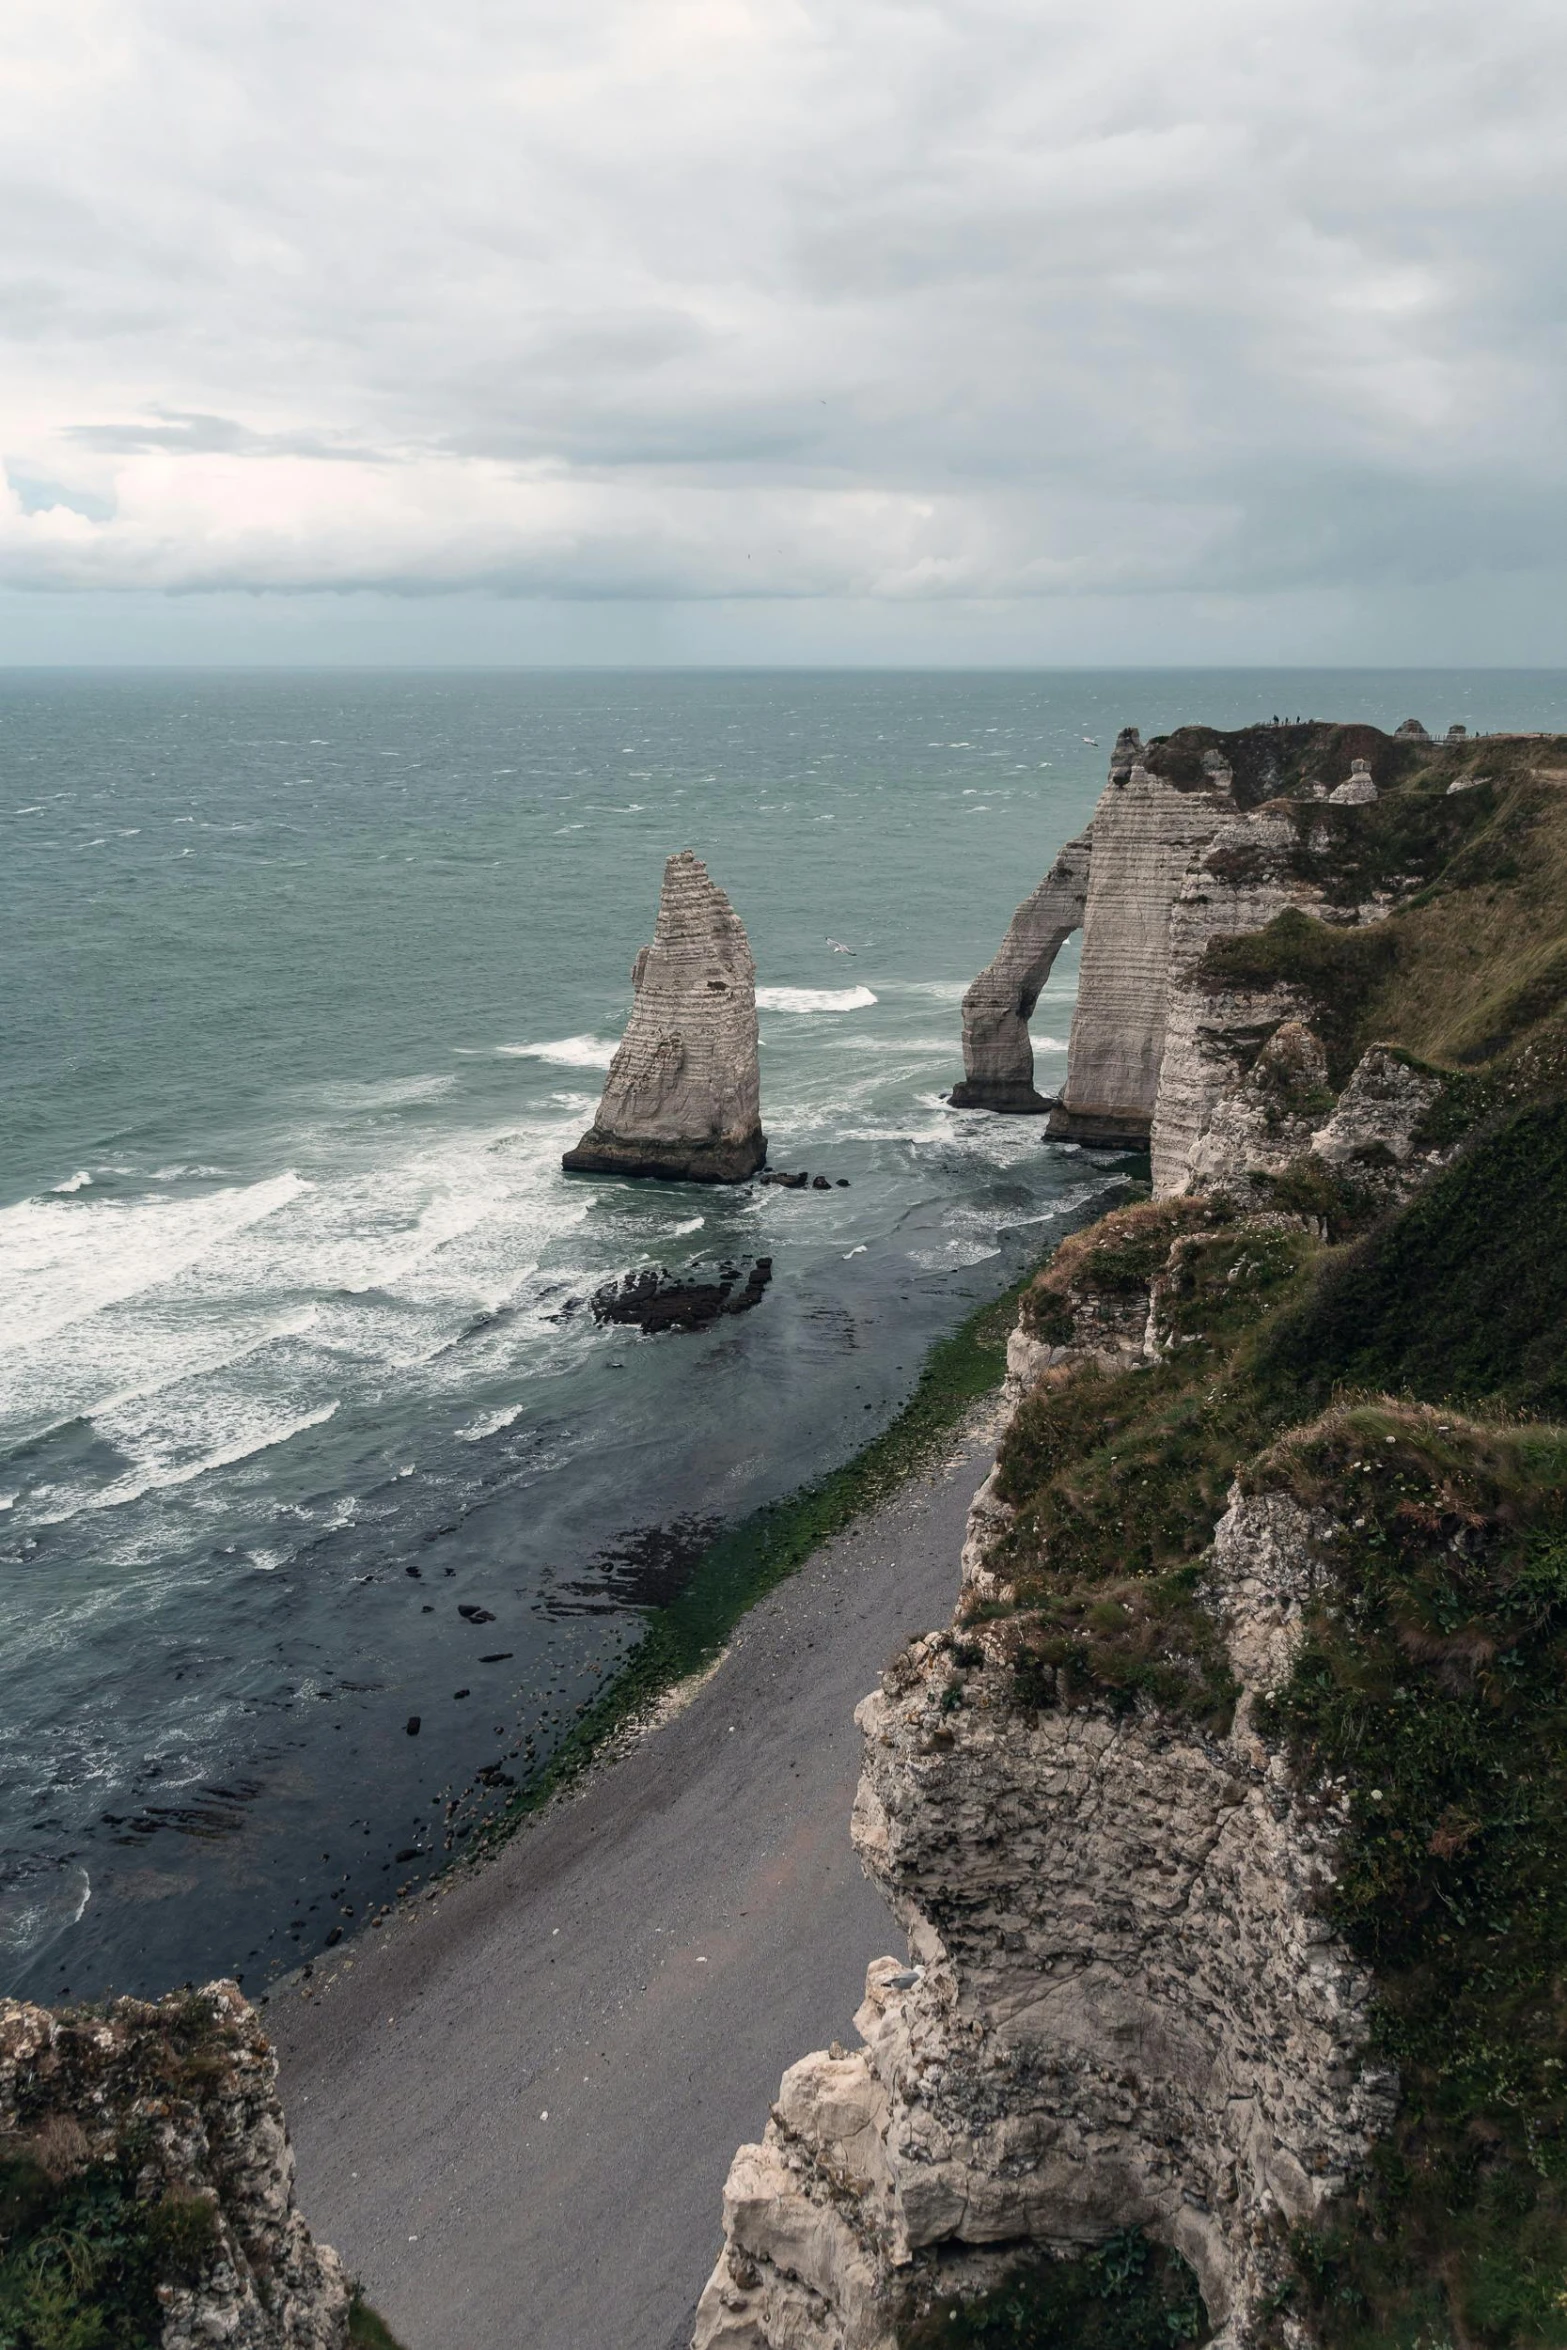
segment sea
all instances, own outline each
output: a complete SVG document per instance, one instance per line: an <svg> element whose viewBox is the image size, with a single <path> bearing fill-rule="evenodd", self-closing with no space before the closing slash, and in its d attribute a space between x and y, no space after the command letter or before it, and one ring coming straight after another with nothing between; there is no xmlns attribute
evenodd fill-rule
<svg viewBox="0 0 1567 2350"><path fill-rule="evenodd" d="M550 1753L714 1534L842 1462L900 1410L929 1346L1125 1185L1128 1161L1049 1142L1040 1119L953 1112L962 994L1024 895L1095 804L1116 729L1305 715L1567 729L1567 675L1518 672L30 672L0 670L0 1505L0 1989L52 2000L236 1974L252 1992L335 1946L435 1869ZM827 1176L830 1190L691 1186L563 1175L560 1155L591 1121L671 850L701 854L747 926L758 968L764 1117L773 1165ZM594 1316L595 1291L647 1267L696 1278L768 1255L774 1273L759 1305L702 1331L647 1334ZM1041 1088L1062 1079L1077 965L1065 953L1033 1021Z"/></svg>

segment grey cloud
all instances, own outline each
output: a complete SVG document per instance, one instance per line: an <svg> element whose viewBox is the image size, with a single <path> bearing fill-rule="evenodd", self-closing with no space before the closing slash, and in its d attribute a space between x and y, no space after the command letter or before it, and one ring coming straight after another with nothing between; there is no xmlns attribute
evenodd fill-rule
<svg viewBox="0 0 1567 2350"><path fill-rule="evenodd" d="M387 452L368 448L348 438L306 431L261 433L231 418L210 414L155 411L155 421L106 424L80 424L63 427L63 437L85 449L112 456L154 452L194 455L233 454L252 456L290 456L338 462L382 464L390 462Z"/></svg>
<svg viewBox="0 0 1567 2350"><path fill-rule="evenodd" d="M712 0L701 11L460 0L435 19L413 0L354 0L307 16L277 0L220 20L196 0L124 0L117 43L46 59L45 98L12 157L11 256L0 255L0 310L20 358L0 392L0 438L27 483L83 483L0 532L0 576L36 585L667 597L952 597L1382 592L1558 563L1564 490L1563 99L1567 25L1543 0L1386 0L1107 0L1091 13L1072 0L806 0L790 11ZM147 460L217 456L233 467L149 467Z"/></svg>

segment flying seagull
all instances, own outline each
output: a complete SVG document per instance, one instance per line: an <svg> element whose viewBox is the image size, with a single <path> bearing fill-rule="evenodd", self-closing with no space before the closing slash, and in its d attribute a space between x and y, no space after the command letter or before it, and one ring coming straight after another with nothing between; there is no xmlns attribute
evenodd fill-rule
<svg viewBox="0 0 1567 2350"><path fill-rule="evenodd" d="M1092 747L1099 747L1097 738L1092 738L1084 736L1081 740Z"/></svg>
<svg viewBox="0 0 1567 2350"><path fill-rule="evenodd" d="M835 953L854 955L859 951L840 942L833 941L829 938L825 941Z"/></svg>

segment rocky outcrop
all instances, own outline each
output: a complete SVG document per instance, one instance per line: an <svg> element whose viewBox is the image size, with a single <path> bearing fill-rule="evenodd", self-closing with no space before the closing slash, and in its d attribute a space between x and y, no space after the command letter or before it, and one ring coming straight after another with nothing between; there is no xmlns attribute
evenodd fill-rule
<svg viewBox="0 0 1567 2350"><path fill-rule="evenodd" d="M1319 1038L1301 1022L1287 1019L1265 1043L1248 1072L1217 1100L1189 1155L1178 1190L1224 1197L1243 1208L1265 1207L1279 1178L1300 1167L1339 1179L1345 1206L1357 1205L1361 1217L1407 1200L1453 1153L1424 1138L1422 1130L1443 1089L1443 1080L1385 1044L1367 1048L1336 1101L1327 1083L1327 1059Z"/></svg>
<svg viewBox="0 0 1567 2350"><path fill-rule="evenodd" d="M772 1257L764 1256L752 1261L742 1282L739 1265L721 1265L710 1280L686 1278L652 1266L603 1285L594 1292L589 1304L596 1323L635 1326L652 1335L671 1330L692 1331L707 1328L720 1318L747 1312L760 1303L772 1278Z"/></svg>
<svg viewBox="0 0 1567 2350"><path fill-rule="evenodd" d="M1312 1150L1315 1128L1334 1098L1329 1088L1326 1054L1318 1036L1300 1020L1285 1020L1266 1042L1240 1082L1220 1097L1190 1151L1185 1168L1185 1187L1197 1193L1222 1194L1248 1206L1256 1200L1258 1177L1276 1177Z"/></svg>
<svg viewBox="0 0 1567 2350"><path fill-rule="evenodd" d="M1303 988L1287 983L1240 987L1215 982L1204 962L1214 940L1259 931L1290 908L1319 919L1326 911L1321 890L1298 870L1300 831L1296 808L1274 803L1233 819L1217 831L1185 877L1169 914L1167 1011L1151 1138L1154 1190L1161 1197L1183 1189L1191 1179L1191 1153L1220 1099L1235 1087L1269 1036L1286 1020L1310 1020L1313 1007Z"/></svg>
<svg viewBox="0 0 1567 2350"><path fill-rule="evenodd" d="M336 2253L314 2242L294 2200L294 2161L277 2092L277 2064L253 2010L233 1983L218 1982L152 2003L122 1997L101 2010L53 2012L18 2001L0 2001L0 2129L11 2174L12 2201L41 2245L69 2241L72 2250L57 2286L110 2328L91 2339L117 2339L107 2297L129 2275L145 2274L153 2324L161 2310L164 2350L347 2350L350 2294ZM23 2239L14 2229L6 2251L19 2251ZM70 2311L55 2310L56 2324L65 2329ZM131 2322L115 2304L126 2339Z"/></svg>
<svg viewBox="0 0 1567 2350"><path fill-rule="evenodd" d="M1330 803L1356 805L1374 803L1379 795L1367 760L1357 759L1353 764L1350 776L1326 795Z"/></svg>
<svg viewBox="0 0 1567 2350"><path fill-rule="evenodd" d="M1043 881L1018 908L996 957L970 986L963 1000L963 1049L965 1076L949 1097L953 1107L1040 1114L1052 1106L1036 1089L1028 1023L1063 944L1082 924L1089 879L1091 835L1086 833L1065 845Z"/></svg>
<svg viewBox="0 0 1567 2350"><path fill-rule="evenodd" d="M743 927L726 897L694 854L683 850L666 863L654 940L638 954L632 972L634 1000L628 1028L612 1063L594 1124L562 1161L567 1171L735 1183L749 1177L766 1159L766 1140L760 1125L758 1040L754 964Z"/></svg>
<svg viewBox="0 0 1567 2350"><path fill-rule="evenodd" d="M1001 950L965 997L965 1079L950 1098L957 1107L1039 1109L1026 1022L1081 901L1083 948L1065 1084L1050 1112L1050 1136L1092 1145L1152 1149L1156 1193L1179 1190L1191 1179L1190 1155L1219 1096L1232 1088L1280 1021L1307 1016L1312 1006L1299 986L1223 988L1203 968L1213 941L1260 930L1286 909L1350 928L1381 919L1421 882L1418 871L1371 885L1363 816L1389 784L1451 756L1411 722L1390 738L1369 727L1313 723L1221 733L1194 726L1143 745L1135 728L1121 730L1106 786L1086 834L1068 845L1041 887L1020 907Z"/></svg>
<svg viewBox="0 0 1567 2350"><path fill-rule="evenodd" d="M856 2024L864 2046L810 2057L787 2073L762 2143L738 2153L724 2198L725 2246L698 2313L697 2350L895 2350L898 2313L910 2288L935 2271L949 2289L990 2246L1086 2247L1131 2224L1176 2247L1194 2267L1221 2343L1244 2344L1282 2272L1284 2228L1311 2219L1354 2171L1390 2116L1396 2083L1366 2056L1370 1981L1320 1915L1342 1817L1332 1801L1304 1799L1251 1721L1255 1701L1286 1674L1329 1529L1288 1494L1236 1498L1216 1531L1206 1578L1243 1694L1230 1735L1219 1739L1149 1709L1019 1704L1003 1627L984 1624L915 1641L858 1711L866 1762L854 1816L855 1845L909 1933L911 1959L873 1964Z"/></svg>
<svg viewBox="0 0 1567 2350"><path fill-rule="evenodd" d="M1313 1134L1310 1148L1318 1160L1367 1186L1383 1205L1407 1199L1452 1155L1452 1145L1444 1149L1423 1139L1422 1128L1444 1089L1444 1080L1433 1071L1420 1068L1395 1049L1381 1044L1370 1047L1355 1067L1329 1119Z"/></svg>
<svg viewBox="0 0 1567 2350"><path fill-rule="evenodd" d="M1210 751L1196 774L1167 775L1145 762L1134 731L1126 729L1090 829L1091 853L1077 1006L1072 1024L1066 1083L1048 1124L1051 1136L1104 1147L1143 1147L1149 1140L1163 1054L1171 947L1170 913L1195 857L1234 810L1232 771L1219 750Z"/></svg>

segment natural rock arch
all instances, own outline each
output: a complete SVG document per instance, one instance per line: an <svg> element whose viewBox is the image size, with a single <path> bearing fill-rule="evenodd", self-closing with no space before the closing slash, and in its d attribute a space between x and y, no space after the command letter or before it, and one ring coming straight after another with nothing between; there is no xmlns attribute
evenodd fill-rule
<svg viewBox="0 0 1567 2350"><path fill-rule="evenodd" d="M1045 878L1016 910L998 954L970 986L962 1002L965 1077L949 1096L952 1106L1023 1114L1047 1112L1052 1103L1036 1090L1028 1023L1063 944L1082 924L1089 880L1090 837L1087 832L1064 846Z"/></svg>

